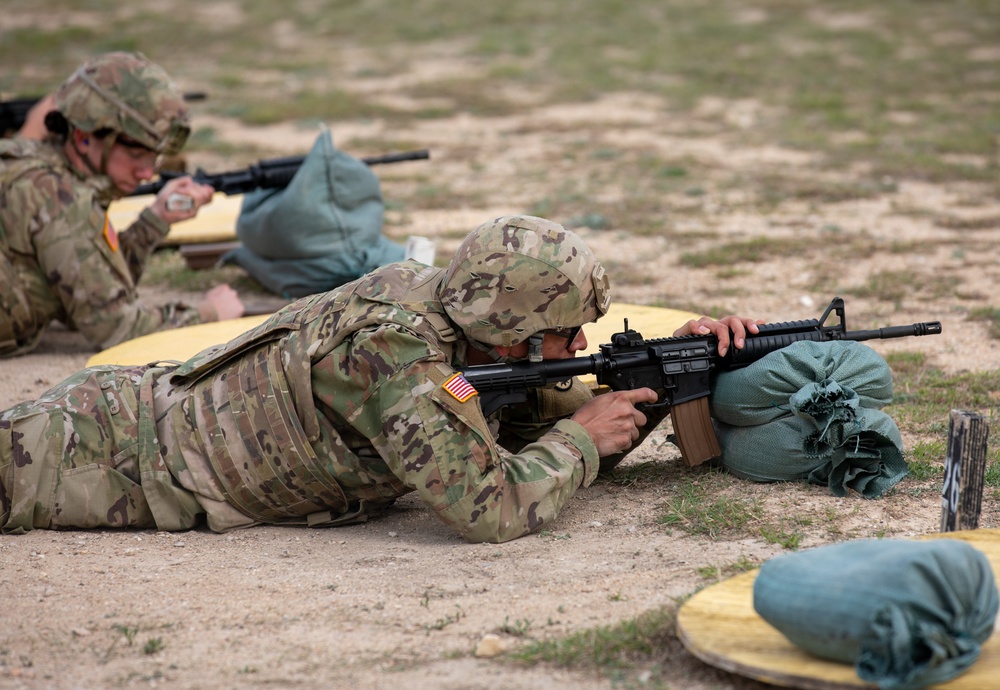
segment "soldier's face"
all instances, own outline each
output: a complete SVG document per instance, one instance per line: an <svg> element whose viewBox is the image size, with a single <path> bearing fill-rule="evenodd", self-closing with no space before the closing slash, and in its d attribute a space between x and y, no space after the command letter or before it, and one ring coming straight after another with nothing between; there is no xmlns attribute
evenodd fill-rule
<svg viewBox="0 0 1000 690"><path fill-rule="evenodd" d="M118 189L127 194L134 190L138 185L153 178L155 174L158 157L157 153L146 148L115 143L109 152L106 167L106 173Z"/></svg>
<svg viewBox="0 0 1000 690"><path fill-rule="evenodd" d="M544 333L542 344L542 355L544 360L554 360L575 357L577 352L587 350L588 342L582 327L568 344L565 337L552 333ZM519 359L527 358L528 352L528 342L522 342L510 348L510 356Z"/></svg>
<svg viewBox="0 0 1000 690"><path fill-rule="evenodd" d="M570 358L575 356L576 352L585 351L589 345L583 328L581 326L575 333L572 339L568 343L566 338L555 334L545 334L543 341L543 358L553 359Z"/></svg>

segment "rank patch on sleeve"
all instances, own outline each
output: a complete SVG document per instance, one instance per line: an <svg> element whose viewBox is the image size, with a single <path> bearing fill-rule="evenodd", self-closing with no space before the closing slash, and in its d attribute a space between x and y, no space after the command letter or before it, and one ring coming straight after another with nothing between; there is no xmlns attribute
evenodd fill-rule
<svg viewBox="0 0 1000 690"><path fill-rule="evenodd" d="M461 373L455 373L442 384L442 388L460 402L464 403L476 395L477 391L464 377Z"/></svg>

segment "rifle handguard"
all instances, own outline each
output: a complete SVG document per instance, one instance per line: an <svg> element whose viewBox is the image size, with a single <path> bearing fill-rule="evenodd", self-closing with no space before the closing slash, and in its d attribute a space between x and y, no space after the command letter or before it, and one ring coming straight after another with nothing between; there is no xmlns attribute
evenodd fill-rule
<svg viewBox="0 0 1000 690"><path fill-rule="evenodd" d="M211 186L217 191L229 195L243 194L258 189L283 189L289 185L305 159L305 155L262 160L244 169L212 174L199 169L191 176L194 181ZM368 166L387 164L405 161L428 159L430 155L428 149L422 149L359 159ZM162 171L160 177L157 181L140 185L127 196L138 196L158 193L168 181L177 177L183 177L185 173Z"/></svg>

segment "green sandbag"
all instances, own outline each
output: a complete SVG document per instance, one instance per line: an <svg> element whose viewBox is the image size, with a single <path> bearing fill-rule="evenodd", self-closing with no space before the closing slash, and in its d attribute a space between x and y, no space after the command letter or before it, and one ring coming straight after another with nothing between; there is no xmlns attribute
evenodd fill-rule
<svg viewBox="0 0 1000 690"><path fill-rule="evenodd" d="M990 563L982 553L965 542L953 539L910 541L888 539L852 541L777 557L763 564L754 583L753 600L755 611L796 646L824 659L853 664L860 678L886 689L911 689L944 682L964 673L979 657L981 646L991 635L1000 602Z"/></svg>
<svg viewBox="0 0 1000 690"><path fill-rule="evenodd" d="M842 497L850 488L871 499L882 495L907 475L908 467L902 452L902 438L894 421L878 408L892 400L892 376L885 361L871 349L859 343L835 341L826 343L800 342L774 352L748 367L717 375L710 402L722 451L721 465L737 476L757 481L804 481L829 487L834 494Z"/></svg>
<svg viewBox="0 0 1000 690"><path fill-rule="evenodd" d="M225 255L221 260L238 264L271 291L287 297L299 297L329 290L355 279L378 267L405 258L405 248L385 237L382 232L384 206L378 178L365 163L335 148L329 130L324 129L287 187L280 189L262 189L245 194L236 229L241 246Z"/></svg>
<svg viewBox="0 0 1000 690"><path fill-rule="evenodd" d="M879 409L892 402L893 386L890 369L878 353L861 343L850 341L815 342L803 341L775 351L745 368L722 372L715 377L710 400L712 417L729 425L750 426L766 423L788 413L787 399L807 384L828 380L833 380L856 393L861 407Z"/></svg>

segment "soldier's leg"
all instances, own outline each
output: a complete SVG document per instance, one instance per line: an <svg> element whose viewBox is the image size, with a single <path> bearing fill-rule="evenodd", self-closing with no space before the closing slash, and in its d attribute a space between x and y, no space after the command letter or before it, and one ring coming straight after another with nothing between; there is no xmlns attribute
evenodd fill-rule
<svg viewBox="0 0 1000 690"><path fill-rule="evenodd" d="M96 367L82 371L51 390L36 401L22 404L0 414L0 529L5 533L17 533L35 528L156 527L141 487L137 458L138 446L137 391L143 368Z"/></svg>

